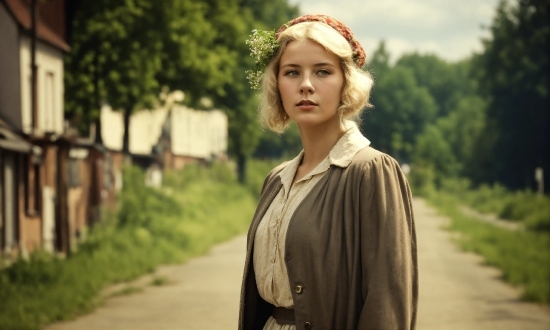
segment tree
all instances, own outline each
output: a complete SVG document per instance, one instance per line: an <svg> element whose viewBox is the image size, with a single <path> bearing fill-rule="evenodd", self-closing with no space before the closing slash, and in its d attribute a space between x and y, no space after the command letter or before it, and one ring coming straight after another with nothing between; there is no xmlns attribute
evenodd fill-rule
<svg viewBox="0 0 550 330"><path fill-rule="evenodd" d="M156 23L155 16L151 14L153 7L149 0L128 0L123 3L101 0L90 2L80 2L73 24L72 51L66 57L65 68L66 110L67 116L77 122L84 131L88 123L98 117L98 111L102 102L108 102L115 109L123 109L126 127L129 122L129 117L134 107L147 105L155 100L159 86L155 76L161 66L160 55L162 47L155 29L150 28ZM124 135L124 151L128 153L128 129Z"/></svg>
<svg viewBox="0 0 550 330"><path fill-rule="evenodd" d="M224 106L229 119L229 146L230 154L237 160L238 176L240 182L244 182L245 178L247 159L251 157L259 142L262 132L258 125L257 115L258 99L256 93L250 88L244 72L254 66L253 60L249 55L250 51L245 43L253 29L275 29L285 22L297 15L297 7L289 6L286 0L269 1L265 0L248 0L242 1L230 0L231 3L239 3L239 12L243 25L241 31L233 37L220 40L233 49L237 49L239 56L233 72L231 83L224 85L225 93L217 98L218 102ZM225 11L221 11L220 16L231 18Z"/></svg>
<svg viewBox="0 0 550 330"><path fill-rule="evenodd" d="M457 174L471 178L475 180L480 170L480 165L479 160L476 156L484 144L480 142L480 137L486 126L486 102L476 95L460 99L454 110L453 108L447 116L438 119L436 126L439 128L448 144L457 164L456 166Z"/></svg>
<svg viewBox="0 0 550 330"><path fill-rule="evenodd" d="M517 189L534 186L534 169L540 165L546 173L550 173L550 123L549 114L550 104L549 100L550 50L550 2L543 0L520 0L512 4L506 1L501 1L497 9L496 15L489 30L492 36L484 41L484 50L475 59L481 93L489 99L487 114L487 128L479 141L495 140L493 144L487 146L491 153L481 160L491 165L483 174L484 181L500 181L510 188ZM550 184L550 175L545 175L545 185Z"/></svg>
<svg viewBox="0 0 550 330"><path fill-rule="evenodd" d="M438 107L438 116L445 116L453 109L462 98L467 97L474 94L473 84L469 74L468 66L469 62L468 59L458 63L449 63L439 58L435 55L422 55L417 53L413 53L402 56L397 62L395 67L405 67L411 69L419 86L426 87L434 99Z"/></svg>
<svg viewBox="0 0 550 330"><path fill-rule="evenodd" d="M204 96L213 94L224 95L223 86L231 81L238 53L218 43L221 27L218 31L208 18L211 8L208 3L189 0L169 0L158 3L151 0L127 0L123 2L101 0L80 2L73 23L73 51L66 57L66 83L67 97L66 106L67 116L80 124L80 129L84 131L91 121L95 120L99 123L99 110L102 103L106 102L114 109L124 111L124 125L123 152L128 153L129 132L128 128L130 116L135 110L147 108L156 102L162 87L184 90L189 97L187 102L192 103Z"/></svg>
<svg viewBox="0 0 550 330"><path fill-rule="evenodd" d="M298 154L302 148L302 143L299 131L297 125L291 124L283 134L279 134L268 130L264 131L260 139L258 146L255 151L254 156L260 158L278 159L285 158L291 158Z"/></svg>
<svg viewBox="0 0 550 330"><path fill-rule="evenodd" d="M444 133L438 126L433 124L427 126L423 132L416 137L415 142L415 147L411 154L412 166L412 172L419 168L428 168L434 171L434 177L436 185L439 186L444 178L453 177L458 175L459 165L456 158L453 154L452 149L449 143L445 138Z"/></svg>
<svg viewBox="0 0 550 330"><path fill-rule="evenodd" d="M401 161L409 161L414 141L417 134L421 133L426 125L435 119L437 111L437 105L426 87L419 86L415 78L414 72L409 68L400 66L390 67L388 62L389 56L385 50L385 46L382 41L369 66L375 77L375 84L372 94L372 102L374 109L363 114L362 121L362 130L372 142L374 147L391 154Z"/></svg>

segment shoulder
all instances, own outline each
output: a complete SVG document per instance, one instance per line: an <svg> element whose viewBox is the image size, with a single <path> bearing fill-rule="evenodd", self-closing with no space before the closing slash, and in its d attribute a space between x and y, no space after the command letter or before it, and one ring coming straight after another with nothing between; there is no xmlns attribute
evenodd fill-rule
<svg viewBox="0 0 550 330"><path fill-rule="evenodd" d="M409 190L408 181L399 164L394 158L389 155L370 147L366 147L358 152L349 166L350 179L359 186L369 190L404 190Z"/></svg>
<svg viewBox="0 0 550 330"><path fill-rule="evenodd" d="M358 152L349 167L350 179L357 184L362 194L366 194L372 196L379 196L381 194L392 200L398 197L404 199L410 199L410 189L408 181L399 164L394 158L389 155L370 147L366 147Z"/></svg>
<svg viewBox="0 0 550 330"><path fill-rule="evenodd" d="M352 160L350 167L355 170L365 171L365 170L374 168L378 169L391 168L399 168L399 164L394 158L387 154L368 146L359 151Z"/></svg>

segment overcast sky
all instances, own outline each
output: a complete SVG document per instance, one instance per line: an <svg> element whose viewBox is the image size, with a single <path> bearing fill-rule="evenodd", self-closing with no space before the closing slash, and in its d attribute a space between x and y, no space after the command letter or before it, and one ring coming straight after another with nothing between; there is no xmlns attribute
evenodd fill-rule
<svg viewBox="0 0 550 330"><path fill-rule="evenodd" d="M350 27L365 49L368 57L375 50L382 39L386 41L386 45L394 62L401 54L416 51L422 53L433 53L446 60L453 61L462 59L481 49L480 37L489 35L487 31L482 29L482 26L490 26L499 0L322 0L288 0L292 4L298 4L302 14L326 14L340 20Z"/></svg>

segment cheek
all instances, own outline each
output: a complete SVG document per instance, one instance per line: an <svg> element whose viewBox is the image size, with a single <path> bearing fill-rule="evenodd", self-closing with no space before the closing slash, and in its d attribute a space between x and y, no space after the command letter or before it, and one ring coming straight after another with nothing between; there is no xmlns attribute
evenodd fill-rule
<svg viewBox="0 0 550 330"><path fill-rule="evenodd" d="M282 82L284 83L279 83L278 89L281 100L284 102L286 98L290 95L290 86L286 83Z"/></svg>

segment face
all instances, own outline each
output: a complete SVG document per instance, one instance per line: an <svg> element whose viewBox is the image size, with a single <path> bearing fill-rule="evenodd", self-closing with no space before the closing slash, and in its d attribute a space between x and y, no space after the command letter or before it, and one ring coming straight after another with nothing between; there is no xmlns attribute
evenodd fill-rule
<svg viewBox="0 0 550 330"><path fill-rule="evenodd" d="M285 49L280 60L278 79L279 91L284 109L288 116L301 127L310 127L331 125L340 126L340 117L337 113L340 102L344 81L344 76L338 56L327 51L324 47L310 40L291 41Z"/></svg>

